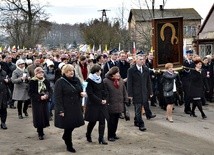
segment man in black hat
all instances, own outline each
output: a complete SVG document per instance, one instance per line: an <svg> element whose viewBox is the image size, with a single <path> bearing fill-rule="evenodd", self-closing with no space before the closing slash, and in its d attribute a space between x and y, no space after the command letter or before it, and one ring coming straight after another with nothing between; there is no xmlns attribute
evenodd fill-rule
<svg viewBox="0 0 214 155"><path fill-rule="evenodd" d="M112 49L109 53L111 57L111 59L105 63L104 68L104 76L110 69L111 68L114 66L118 66L118 60L117 62L118 56L118 50L119 49L116 48Z"/></svg>
<svg viewBox="0 0 214 155"><path fill-rule="evenodd" d="M183 71L181 77L182 82L183 86L184 96L184 104L185 102L184 112L187 114L191 114L190 102L190 98L186 95L189 93L187 93L189 86L189 85L190 69L187 69L190 68L195 68L195 65L192 59L193 59L193 51L191 50L187 50L186 53L186 58L183 63L183 66L186 67L188 67L185 69Z"/></svg>
<svg viewBox="0 0 214 155"><path fill-rule="evenodd" d="M136 56L137 55L145 55L144 51L140 50L142 51L137 52Z"/></svg>

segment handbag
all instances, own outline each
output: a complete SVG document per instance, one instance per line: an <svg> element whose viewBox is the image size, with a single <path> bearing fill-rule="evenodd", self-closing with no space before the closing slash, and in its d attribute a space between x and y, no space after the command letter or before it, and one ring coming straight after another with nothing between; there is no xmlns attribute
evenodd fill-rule
<svg viewBox="0 0 214 155"><path fill-rule="evenodd" d="M166 82L163 86L163 91L169 92L170 91L173 89L173 83L171 82Z"/></svg>
<svg viewBox="0 0 214 155"><path fill-rule="evenodd" d="M174 94L172 90L170 91L166 92L168 91L164 91L164 95L163 93L164 97L169 97L174 95L172 94Z"/></svg>

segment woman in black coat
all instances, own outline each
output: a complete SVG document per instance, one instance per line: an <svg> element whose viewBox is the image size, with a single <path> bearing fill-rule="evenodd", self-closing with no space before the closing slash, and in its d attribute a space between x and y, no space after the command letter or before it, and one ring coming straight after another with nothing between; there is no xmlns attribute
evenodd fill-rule
<svg viewBox="0 0 214 155"><path fill-rule="evenodd" d="M7 130L7 127L5 123L6 123L7 115L7 101L9 98L7 84L9 81L6 77L6 73L2 68L0 63L0 110L1 124L1 128L5 130L6 128Z"/></svg>
<svg viewBox="0 0 214 155"><path fill-rule="evenodd" d="M64 133L62 139L64 140L67 147L67 151L71 152L75 152L77 151L73 148L72 139L72 131L76 128L81 126L84 125L84 121L82 112L81 107L81 97L85 97L86 93L82 92L82 87L80 81L74 74L74 68L71 64L67 64L62 67L62 77L57 80L55 84L54 92L55 102L55 126L59 128L64 129Z"/></svg>
<svg viewBox="0 0 214 155"><path fill-rule="evenodd" d="M89 122L87 127L87 131L86 136L88 142L92 142L91 135L93 129L96 124L96 121L99 121L99 138L98 140L100 144L105 144L106 146L107 142L104 140L105 120L106 119L108 119L108 114L106 100L105 88L101 77L101 68L99 65L95 65L91 68L91 72L89 75L87 80L88 84L86 90L88 97L85 114L85 120Z"/></svg>
<svg viewBox="0 0 214 155"><path fill-rule="evenodd" d="M197 117L197 115L195 115L195 108L198 107L198 108L201 113L201 115L203 119L207 118L207 117L204 113L202 107L202 100L206 91L208 92L209 91L209 87L208 83L206 79L206 73L201 69L202 67L202 61L200 60L196 60L194 61L195 65L195 69L190 71L190 86L188 92L193 104L192 103L192 108L190 116Z"/></svg>
<svg viewBox="0 0 214 155"><path fill-rule="evenodd" d="M41 67L37 67L34 71L35 76L30 80L29 85L29 95L31 99L32 106L33 122L34 127L37 128L38 135L40 140L43 140L44 138L44 133L43 128L50 126L49 123L49 117L48 102L50 95L51 97L52 90L51 90L49 82L44 77L44 71Z"/></svg>

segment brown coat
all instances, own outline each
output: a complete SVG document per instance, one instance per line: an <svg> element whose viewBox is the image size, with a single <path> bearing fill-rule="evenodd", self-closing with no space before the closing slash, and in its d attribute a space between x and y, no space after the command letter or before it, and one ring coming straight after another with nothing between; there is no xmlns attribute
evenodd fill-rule
<svg viewBox="0 0 214 155"><path fill-rule="evenodd" d="M113 82L108 75L107 76L104 80L104 83L106 87L107 93L107 101L109 113L122 113L124 110L124 103L127 103L128 101L128 97L127 93L126 88L122 79L119 80L119 87L118 89L115 87Z"/></svg>

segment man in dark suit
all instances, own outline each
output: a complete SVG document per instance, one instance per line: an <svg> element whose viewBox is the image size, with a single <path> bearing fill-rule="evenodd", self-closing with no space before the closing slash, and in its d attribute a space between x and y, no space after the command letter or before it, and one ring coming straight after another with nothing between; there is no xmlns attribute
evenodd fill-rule
<svg viewBox="0 0 214 155"><path fill-rule="evenodd" d="M127 56L125 52L120 52L119 57L118 66L120 73L120 75L124 82L125 86L127 86L127 72L130 67L130 63L128 62L127 61ZM122 113L120 116L121 119L125 118L126 120L130 120L129 114L128 107L126 107L125 103L124 106L124 117ZM129 102L130 104L130 99Z"/></svg>
<svg viewBox="0 0 214 155"><path fill-rule="evenodd" d="M186 50L186 58L183 63L183 66L186 67L181 74L181 78L183 87L184 95L184 101L185 105L184 112L187 114L191 114L190 102L190 98L187 96L188 92L187 93L189 86L190 82L189 84L190 71L191 68L195 68L195 65L192 59L193 59L193 52L192 50L188 50L187 52ZM189 67L190 69L188 69Z"/></svg>
<svg viewBox="0 0 214 155"><path fill-rule="evenodd" d="M154 72L153 69L153 57L154 57L152 52L150 52L147 57L146 61L146 65L149 69L150 73L150 77L152 82L153 95L150 100L151 100L151 106L157 107L156 106L157 100L156 100L157 84L157 77Z"/></svg>
<svg viewBox="0 0 214 155"><path fill-rule="evenodd" d="M146 113L147 120L148 119L153 118L157 115L152 115L152 113L149 107L148 98L148 96L152 97L152 86L149 71L148 67L145 66L146 56L140 53L137 53L136 58L136 64L128 70L128 81L127 79L128 94L129 98L133 100L133 103L135 107L135 126L138 126L140 131L144 131L146 130L143 119L142 118L142 107L143 105Z"/></svg>
<svg viewBox="0 0 214 155"><path fill-rule="evenodd" d="M130 63L125 60L127 60L127 56L125 52L120 52L119 57L118 66L120 70L120 73L121 77L125 83L126 85L127 79L127 72L130 67Z"/></svg>
<svg viewBox="0 0 214 155"><path fill-rule="evenodd" d="M105 63L104 68L104 76L110 69L111 68L114 66L118 66L118 60L117 62L118 56L118 50L119 49L115 48L108 53L111 55L111 59Z"/></svg>

